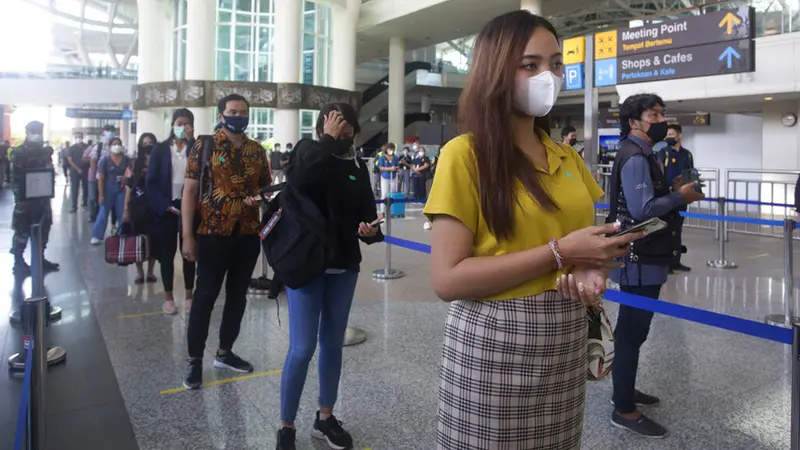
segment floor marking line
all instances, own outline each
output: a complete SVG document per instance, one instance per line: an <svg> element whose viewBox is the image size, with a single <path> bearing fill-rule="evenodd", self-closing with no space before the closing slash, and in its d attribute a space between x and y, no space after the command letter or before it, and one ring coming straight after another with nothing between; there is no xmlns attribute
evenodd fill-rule
<svg viewBox="0 0 800 450"><path fill-rule="evenodd" d="M164 311L158 311L156 312L149 312L145 313L131 314L116 316L116 319L125 319L143 317L159 315L164 315Z"/></svg>
<svg viewBox="0 0 800 450"><path fill-rule="evenodd" d="M203 384L203 388L211 387L231 383L237 381L239 381L257 378L265 376L273 375L282 373L282 369L256 373L241 376L223 379L209 382ZM159 393L161 395L167 395L187 391L189 390L184 387L164 390Z"/></svg>
<svg viewBox="0 0 800 450"><path fill-rule="evenodd" d="M769 253L764 253L762 254L752 255L745 258L749 260L753 259L757 259L766 257L770 256Z"/></svg>

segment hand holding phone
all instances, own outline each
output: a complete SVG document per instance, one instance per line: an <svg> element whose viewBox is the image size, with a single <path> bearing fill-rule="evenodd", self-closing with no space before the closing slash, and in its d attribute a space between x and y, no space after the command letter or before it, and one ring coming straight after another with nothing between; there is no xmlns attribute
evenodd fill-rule
<svg viewBox="0 0 800 450"><path fill-rule="evenodd" d="M667 227L667 223L657 217L634 225L623 230L621 230L611 235L611 237L621 236L632 233L643 232L647 235L663 230Z"/></svg>

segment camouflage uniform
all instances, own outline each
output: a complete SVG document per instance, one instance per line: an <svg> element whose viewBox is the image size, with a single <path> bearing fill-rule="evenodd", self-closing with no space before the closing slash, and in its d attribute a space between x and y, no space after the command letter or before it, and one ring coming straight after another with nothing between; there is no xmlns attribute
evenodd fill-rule
<svg viewBox="0 0 800 450"><path fill-rule="evenodd" d="M12 220L12 228L14 232L10 253L21 259L30 237L31 227L36 223L42 222L43 248L46 247L52 222L51 199L22 200L20 197L22 193L22 186L25 171L45 168L54 170L50 149L42 146L25 142L20 146L13 149L10 153L10 159L12 176L11 185L14 195L15 203Z"/></svg>

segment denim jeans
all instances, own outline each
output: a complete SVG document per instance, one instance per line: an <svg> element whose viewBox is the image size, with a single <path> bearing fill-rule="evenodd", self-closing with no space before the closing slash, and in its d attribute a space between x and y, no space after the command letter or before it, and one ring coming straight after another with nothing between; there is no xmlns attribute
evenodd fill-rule
<svg viewBox="0 0 800 450"><path fill-rule="evenodd" d="M319 407L333 408L337 399L342 363L342 347L358 276L357 272L348 271L340 274L324 274L309 284L299 289L287 289L289 316L290 343L282 373L281 386L281 421L291 422L295 421L309 366L319 340L320 353L318 358L319 390Z"/></svg>
<svg viewBox="0 0 800 450"><path fill-rule="evenodd" d="M125 191L119 186L108 186L105 193L104 204L100 205L97 217L95 221L92 233L92 238L99 239L103 239L108 225L108 219L112 207L115 211L117 217L121 219L124 211Z"/></svg>
<svg viewBox="0 0 800 450"><path fill-rule="evenodd" d="M616 411L622 414L628 414L636 411L634 396L640 351L641 346L647 338L654 313L625 305L620 305L616 328L614 336L615 352L612 368L613 388L613 398ZM619 289L623 292L649 298L658 299L662 285L639 286L631 286L621 285Z"/></svg>
<svg viewBox="0 0 800 450"><path fill-rule="evenodd" d="M93 221L96 219L97 212L98 190L98 181L95 179L89 179L87 184L88 186L87 190L88 192L88 203L90 219Z"/></svg>

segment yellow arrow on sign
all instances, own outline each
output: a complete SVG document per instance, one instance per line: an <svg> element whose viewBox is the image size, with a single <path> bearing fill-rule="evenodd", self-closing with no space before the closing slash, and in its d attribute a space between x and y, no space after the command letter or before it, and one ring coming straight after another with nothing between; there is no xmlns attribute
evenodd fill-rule
<svg viewBox="0 0 800 450"><path fill-rule="evenodd" d="M742 20L736 15L731 12L728 12L721 21L718 26L721 28L727 26L726 34L732 35L733 31L733 26L741 24Z"/></svg>

